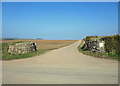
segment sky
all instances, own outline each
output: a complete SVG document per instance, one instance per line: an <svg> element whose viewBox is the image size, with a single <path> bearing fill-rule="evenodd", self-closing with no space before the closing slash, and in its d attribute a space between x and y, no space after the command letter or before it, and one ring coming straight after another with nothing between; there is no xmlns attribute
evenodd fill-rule
<svg viewBox="0 0 120 86"><path fill-rule="evenodd" d="M118 32L118 3L116 2L3 2L2 5L2 36L8 38L32 38L34 39L39 38L51 40L71 40L82 39L86 36L95 35L101 36L117 34Z"/></svg>

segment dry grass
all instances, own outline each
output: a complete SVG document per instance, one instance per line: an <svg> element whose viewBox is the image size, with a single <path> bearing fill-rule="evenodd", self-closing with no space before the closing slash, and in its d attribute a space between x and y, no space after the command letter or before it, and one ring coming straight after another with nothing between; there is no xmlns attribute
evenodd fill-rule
<svg viewBox="0 0 120 86"><path fill-rule="evenodd" d="M69 45L76 42L77 41L79 40L5 40L1 42L10 42L23 41L30 41L35 42L38 50L42 49L49 50L55 49Z"/></svg>

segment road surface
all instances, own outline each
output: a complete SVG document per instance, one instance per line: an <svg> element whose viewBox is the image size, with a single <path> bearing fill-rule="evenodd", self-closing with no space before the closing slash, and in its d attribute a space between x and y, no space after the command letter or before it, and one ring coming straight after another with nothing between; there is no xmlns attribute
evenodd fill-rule
<svg viewBox="0 0 120 86"><path fill-rule="evenodd" d="M114 60L112 60L97 58L90 56L84 55L77 50L78 46L80 43L80 41L77 42L68 46L64 47L54 50L52 50L44 54L37 56L25 59L16 60L8 61L4 61L2 62L3 72L2 70L3 74L2 83L5 84L117 84L118 82L118 61Z"/></svg>

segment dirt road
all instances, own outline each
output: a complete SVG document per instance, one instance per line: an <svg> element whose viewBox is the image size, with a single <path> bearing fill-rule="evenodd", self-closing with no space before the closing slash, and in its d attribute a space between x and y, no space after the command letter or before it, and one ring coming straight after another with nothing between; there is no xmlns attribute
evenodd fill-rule
<svg viewBox="0 0 120 86"><path fill-rule="evenodd" d="M52 50L42 55L29 58L25 59L16 60L10 61L3 61L3 84L117 84L118 82L118 62L114 60L112 60L97 58L81 54L77 49L78 46L80 42L79 40L78 42L62 48L54 50Z"/></svg>

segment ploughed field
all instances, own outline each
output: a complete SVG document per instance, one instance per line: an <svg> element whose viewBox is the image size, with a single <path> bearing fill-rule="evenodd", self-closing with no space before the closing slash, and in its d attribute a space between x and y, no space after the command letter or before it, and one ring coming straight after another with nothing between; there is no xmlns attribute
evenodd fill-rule
<svg viewBox="0 0 120 86"><path fill-rule="evenodd" d="M44 50L42 49L49 50L55 49L69 45L78 41L79 40L4 40L1 42L10 42L23 41L30 41L35 42L38 50L42 50L40 49Z"/></svg>
<svg viewBox="0 0 120 86"><path fill-rule="evenodd" d="M42 54L50 50L51 50L63 47L71 44L76 42L78 40L3 40L2 43L2 51L0 49L0 52L2 52L2 56L2 60L10 60L19 59L31 57ZM31 52L24 54L12 54L7 51L8 46L12 44L10 43L17 43L28 42L28 41L36 43L37 51L35 52Z"/></svg>

